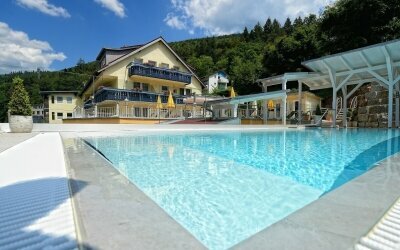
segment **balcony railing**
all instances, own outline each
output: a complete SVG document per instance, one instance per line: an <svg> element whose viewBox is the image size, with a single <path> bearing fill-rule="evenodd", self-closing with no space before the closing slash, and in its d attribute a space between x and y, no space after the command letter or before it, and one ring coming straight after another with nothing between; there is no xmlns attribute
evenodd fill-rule
<svg viewBox="0 0 400 250"><path fill-rule="evenodd" d="M156 103L159 95L161 98L161 102L165 104L168 100L168 95L164 94L160 94L149 92L143 92L131 90L120 89L108 88L105 87L96 92L94 96L94 103L98 103L109 100L116 101L130 101L149 102ZM173 95L174 103L177 104L183 104L183 100L186 96L177 95ZM85 103L85 108L90 107L92 103Z"/></svg>
<svg viewBox="0 0 400 250"><path fill-rule="evenodd" d="M156 67L140 64L134 63L129 69L129 77L135 75L150 77L168 80L182 82L187 84L191 84L191 80L192 74L179 71L170 69Z"/></svg>

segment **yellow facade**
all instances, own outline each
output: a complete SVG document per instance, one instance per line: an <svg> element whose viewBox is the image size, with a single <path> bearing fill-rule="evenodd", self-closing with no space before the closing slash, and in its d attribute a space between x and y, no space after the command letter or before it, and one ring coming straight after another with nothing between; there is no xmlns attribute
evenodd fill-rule
<svg viewBox="0 0 400 250"><path fill-rule="evenodd" d="M302 94L302 98L301 102L302 106L302 111L305 112L309 111L312 112L316 110L316 106L319 105L321 106L321 98L310 92L303 92ZM289 93L287 97L287 100L288 112L293 111L295 110L295 106L297 101L299 101L299 97L298 93Z"/></svg>
<svg viewBox="0 0 400 250"><path fill-rule="evenodd" d="M49 123L63 123L61 119L72 118L74 110L76 106L81 105L81 102L77 95L73 93L61 93L54 92L48 95L47 100L48 111L47 116Z"/></svg>
<svg viewBox="0 0 400 250"><path fill-rule="evenodd" d="M191 93L201 94L202 90L202 83L194 76L192 76L191 83L187 84L181 82L136 75L129 77L128 73L130 64L135 61L140 61L143 63L147 63L151 61L156 63L156 67L167 67L170 69L175 68L179 71L189 73L187 68L173 53L162 41L158 41L131 55L106 68L97 77L96 75L95 83L86 90L83 95L83 99L86 100L96 92L98 88L102 86L120 89L134 89L134 82L136 82L148 84L149 88L148 92L163 93L162 86L168 87L168 91L178 94L181 88L186 89L190 89Z"/></svg>

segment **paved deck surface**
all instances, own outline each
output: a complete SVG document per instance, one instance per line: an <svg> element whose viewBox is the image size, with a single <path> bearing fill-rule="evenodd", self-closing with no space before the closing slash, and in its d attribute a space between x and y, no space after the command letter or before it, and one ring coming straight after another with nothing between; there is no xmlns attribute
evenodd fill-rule
<svg viewBox="0 0 400 250"><path fill-rule="evenodd" d="M0 249L46 249L75 249L77 246L75 232L75 227L71 204L61 139L58 133L50 133L38 135L0 153ZM3 140L0 144L7 147L34 135L10 134L6 135L0 134Z"/></svg>
<svg viewBox="0 0 400 250"><path fill-rule="evenodd" d="M69 160L69 174L74 179L78 179L89 184L86 188L73 196L73 201L80 230L80 237L83 243L92 247L102 249L206 249L203 245L173 219L168 214L121 174L117 172L112 165L81 140L72 138L66 138L64 143ZM72 181L72 191L81 190L80 183Z"/></svg>

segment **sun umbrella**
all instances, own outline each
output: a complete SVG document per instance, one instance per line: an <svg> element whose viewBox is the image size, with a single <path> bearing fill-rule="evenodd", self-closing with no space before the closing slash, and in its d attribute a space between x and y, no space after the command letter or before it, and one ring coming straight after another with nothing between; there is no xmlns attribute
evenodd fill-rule
<svg viewBox="0 0 400 250"><path fill-rule="evenodd" d="M175 104L172 96L172 92L170 91L166 107L169 108L175 108Z"/></svg>
<svg viewBox="0 0 400 250"><path fill-rule="evenodd" d="M161 98L159 94L158 96L156 106L157 109L162 109L163 107L161 100Z"/></svg>
<svg viewBox="0 0 400 250"><path fill-rule="evenodd" d="M268 104L268 108L271 109L273 109L274 108L274 104L273 100L269 100Z"/></svg>
<svg viewBox="0 0 400 250"><path fill-rule="evenodd" d="M160 109L164 108L163 107L163 104L162 104L160 95L158 95L156 106L157 110L158 110L158 114L159 122L160 124L160 117L161 119L160 114Z"/></svg>
<svg viewBox="0 0 400 250"><path fill-rule="evenodd" d="M233 87L231 87L230 96L231 98L235 98L236 96L236 94Z"/></svg>

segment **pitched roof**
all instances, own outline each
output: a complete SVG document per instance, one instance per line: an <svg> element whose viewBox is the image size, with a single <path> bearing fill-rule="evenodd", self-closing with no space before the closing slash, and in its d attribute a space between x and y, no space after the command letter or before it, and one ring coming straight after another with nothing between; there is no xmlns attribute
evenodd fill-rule
<svg viewBox="0 0 400 250"><path fill-rule="evenodd" d="M139 48L143 46L144 45L134 45L130 46L123 46L119 48L109 48L103 47L96 58L96 60L100 60L103 55L106 51L126 51L126 53L128 53Z"/></svg>
<svg viewBox="0 0 400 250"><path fill-rule="evenodd" d="M143 50L144 49L149 47L154 44L158 42L162 42L174 55L187 69L201 84L204 88L204 84L187 63L182 60L179 56L168 44L164 39L165 38L161 37L161 36L145 44L126 54L111 62L106 66L96 72L100 73L111 66L125 59L130 56L135 54Z"/></svg>

